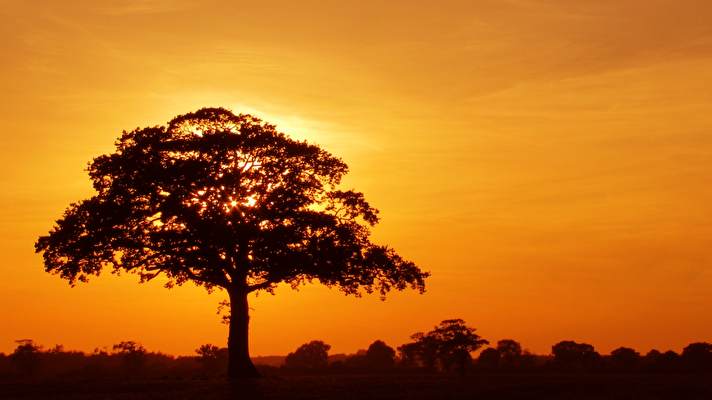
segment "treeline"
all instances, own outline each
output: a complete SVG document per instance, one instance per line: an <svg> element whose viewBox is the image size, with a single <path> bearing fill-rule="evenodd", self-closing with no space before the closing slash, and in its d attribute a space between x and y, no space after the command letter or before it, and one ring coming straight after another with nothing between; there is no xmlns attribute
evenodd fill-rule
<svg viewBox="0 0 712 400"><path fill-rule="evenodd" d="M255 362L263 375L366 373L435 373L468 374L500 372L513 373L535 372L540 373L689 373L712 372L712 344L704 342L688 344L680 354L670 350L664 352L653 350L644 355L631 348L621 347L606 355L600 355L591 344L564 341L554 344L549 355L537 355L526 351L516 340L504 339L493 344L482 338L461 319L444 320L430 332L420 332L411 336L412 341L395 348L380 340L374 341L368 348L349 355L329 355L330 345L318 340L304 344L283 358L256 358ZM97 349L91 353L67 351L61 346L45 349L30 340L20 340L15 350L9 355L0 353L0 380L51 379L91 380L104 379L183 379L218 378L224 376L227 364L227 349L210 344L201 345L194 356L173 356L149 351L136 342L127 341L116 344L110 349ZM260 364L261 360L272 365Z"/></svg>
<svg viewBox="0 0 712 400"><path fill-rule="evenodd" d="M680 354L670 350L663 352L652 350L644 355L631 348L621 347L606 355L601 355L589 344L572 341L562 341L552 346L551 354L545 355L533 354L523 349L520 343L511 339L504 339L492 344L479 336L474 328L468 327L462 319L444 320L431 331L424 333L420 332L411 336L412 342L404 344L395 349L380 341L373 342L368 348L353 355L337 357L328 357L330 346L321 341L313 341L303 345L286 357L283 369L287 371L328 371L332 372L413 371L439 373L498 372L592 372L632 373L637 372L712 372L712 344L704 342L693 343L686 346ZM481 349L477 357L472 354Z"/></svg>

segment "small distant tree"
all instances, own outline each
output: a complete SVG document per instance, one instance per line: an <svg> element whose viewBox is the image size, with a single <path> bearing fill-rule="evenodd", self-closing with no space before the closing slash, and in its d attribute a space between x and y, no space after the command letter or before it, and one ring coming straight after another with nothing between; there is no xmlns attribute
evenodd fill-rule
<svg viewBox="0 0 712 400"><path fill-rule="evenodd" d="M419 366L420 362L420 347L419 343L415 342L410 342L402 345L398 347L399 361L401 366L408 367L415 367Z"/></svg>
<svg viewBox="0 0 712 400"><path fill-rule="evenodd" d="M656 371L659 367L659 361L662 353L656 349L652 349L642 357L642 367L649 371Z"/></svg>
<svg viewBox="0 0 712 400"><path fill-rule="evenodd" d="M517 367L520 362L522 355L522 349L520 344L514 340L510 339L504 339L497 342L497 350L499 354L499 361L501 366L505 368L513 368Z"/></svg>
<svg viewBox="0 0 712 400"><path fill-rule="evenodd" d="M658 360L659 365L659 369L666 371L675 371L680 369L681 365L681 356L673 350L664 351L660 356Z"/></svg>
<svg viewBox="0 0 712 400"><path fill-rule="evenodd" d="M49 353L54 354L64 353L65 351L64 345L60 344L56 344L55 346L48 350Z"/></svg>
<svg viewBox="0 0 712 400"><path fill-rule="evenodd" d="M17 346L13 352L9 357L11 362L15 367L19 373L27 376L31 376L35 374L39 366L42 346L36 345L32 339L22 339L20 340L16 340Z"/></svg>
<svg viewBox="0 0 712 400"><path fill-rule="evenodd" d="M125 370L129 374L134 374L144 367L147 351L141 344L133 341L123 341L112 346L115 354L121 357Z"/></svg>
<svg viewBox="0 0 712 400"><path fill-rule="evenodd" d="M219 355L221 349L219 347L212 344L203 344L197 349L195 351L201 359L217 359Z"/></svg>
<svg viewBox="0 0 712 400"><path fill-rule="evenodd" d="M393 367L395 363L395 350L384 342L380 340L375 340L368 348L365 355L365 360L368 367L372 369L379 370L388 369Z"/></svg>
<svg viewBox="0 0 712 400"><path fill-rule="evenodd" d="M610 359L612 363L614 368L618 370L631 371L636 369L639 365L641 360L641 356L638 352L631 348L625 347L619 347L611 352Z"/></svg>
<svg viewBox="0 0 712 400"><path fill-rule="evenodd" d="M439 344L438 357L444 369L447 371L453 366L462 372L471 361L470 353L489 343L488 341L483 339L475 333L476 329L466 326L465 321L461 319L451 319L442 321L429 335L433 336Z"/></svg>
<svg viewBox="0 0 712 400"><path fill-rule="evenodd" d="M712 370L712 344L705 342L698 342L696 343L692 343L685 347L681 355L682 361L688 370L699 371L705 371Z"/></svg>
<svg viewBox="0 0 712 400"><path fill-rule="evenodd" d="M199 358L201 364L206 372L212 373L217 371L222 364L227 361L227 349L210 344L203 344L197 349L195 351Z"/></svg>
<svg viewBox="0 0 712 400"><path fill-rule="evenodd" d="M437 366L439 354L439 343L435 337L421 332L410 335L413 342L402 345L398 348L404 365L422 367L428 370L434 370Z"/></svg>
<svg viewBox="0 0 712 400"><path fill-rule="evenodd" d="M595 351L592 345L584 343L578 343L574 341L563 341L556 344L552 347L552 353L555 365L561 368L572 370L588 369L593 367L601 356Z"/></svg>
<svg viewBox="0 0 712 400"><path fill-rule="evenodd" d="M230 304L228 344L229 353L228 376L232 378L259 376L249 356L248 335L248 294L260 291L273 292L278 284L285 283L294 288L314 280L352 295L377 292L383 297L391 290L415 289L423 292L428 274L389 247L373 244L370 239L370 228L378 222L378 211L369 204L361 192L340 189L340 181L349 169L342 160L315 145L294 140L277 131L275 126L247 114L236 115L223 108L205 108L175 118L165 125L124 132L117 142L115 152L94 158L88 169L96 194L86 200L71 204L49 233L37 240L35 250L43 255L45 270L58 275L73 284L86 281L106 268L137 273L142 283L162 275L168 279L167 287L192 282L209 290L217 288L226 290Z"/></svg>
<svg viewBox="0 0 712 400"><path fill-rule="evenodd" d="M355 354L345 355L341 359L330 362L329 366L337 370L342 369L347 369L353 371L362 371L368 369L369 367L366 357L367 350L363 349L358 349Z"/></svg>
<svg viewBox="0 0 712 400"><path fill-rule="evenodd" d="M499 367L500 357L500 352L495 348L488 347L481 352L477 360L477 366L482 369L487 370L494 370Z"/></svg>
<svg viewBox="0 0 712 400"><path fill-rule="evenodd" d="M443 321L432 330L427 333L417 333L411 336L414 342L404 345L399 348L403 357L417 360L425 368L432 369L438 364L443 370L448 371L454 366L462 373L471 361L470 354L489 342L475 333L476 329L468 327L463 319L451 319Z"/></svg>
<svg viewBox="0 0 712 400"><path fill-rule="evenodd" d="M324 341L315 340L300 346L295 352L289 353L285 359L285 367L291 369L314 370L318 370L325 369L328 365L328 351L330 350L331 346L323 342Z"/></svg>
<svg viewBox="0 0 712 400"><path fill-rule="evenodd" d="M653 349L644 356L642 360L642 365L646 370L658 372L668 372L681 370L681 356L672 350L662 352L656 349Z"/></svg>

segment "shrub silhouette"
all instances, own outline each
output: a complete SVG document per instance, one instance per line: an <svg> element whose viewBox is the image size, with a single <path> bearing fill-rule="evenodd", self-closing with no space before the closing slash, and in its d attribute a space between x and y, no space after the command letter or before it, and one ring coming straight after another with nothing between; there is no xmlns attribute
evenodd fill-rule
<svg viewBox="0 0 712 400"><path fill-rule="evenodd" d="M343 161L317 146L291 139L260 119L244 114L236 115L222 108L205 108L177 117L165 125L124 132L117 142L115 153L95 157L88 169L96 194L90 198L70 205L49 234L38 239L34 249L43 255L45 270L67 280L73 285L101 272L105 267L139 274L141 283L162 275L169 279L168 287L190 281L210 291L219 287L227 292L230 302L228 345L229 353L228 374L230 378L259 376L249 356L248 335L248 294L257 291L273 292L277 284L284 282L296 287L314 280L352 295L376 292L383 296L392 289L401 290L411 287L422 292L428 275L411 262L403 259L391 248L370 242L370 227L379 222L378 213L358 191L340 189L339 184L349 168Z"/></svg>

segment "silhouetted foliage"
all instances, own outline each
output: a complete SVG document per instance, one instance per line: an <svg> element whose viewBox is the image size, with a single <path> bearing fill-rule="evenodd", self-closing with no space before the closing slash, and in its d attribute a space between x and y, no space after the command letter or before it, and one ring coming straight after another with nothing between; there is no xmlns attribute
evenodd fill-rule
<svg viewBox="0 0 712 400"><path fill-rule="evenodd" d="M408 343L402 345L397 348L399 361L401 366L409 368L418 367L421 361L421 356L420 352L421 348L421 344L417 341ZM416 335L412 335L411 338L416 340Z"/></svg>
<svg viewBox="0 0 712 400"><path fill-rule="evenodd" d="M367 366L372 370L384 370L392 368L395 363L395 357L396 353L394 349L381 340L375 340L368 348L365 354L365 361Z"/></svg>
<svg viewBox="0 0 712 400"><path fill-rule="evenodd" d="M590 369L594 367L601 357L594 349L592 345L583 343L579 343L572 341L563 341L556 344L552 347L552 354L554 358L555 367L570 371Z"/></svg>
<svg viewBox="0 0 712 400"><path fill-rule="evenodd" d="M261 290L272 292L278 283L285 282L294 287L315 280L353 295L376 292L383 296L392 289L400 290L411 287L422 292L427 274L389 248L371 243L369 228L378 222L378 213L358 191L338 189L341 179L349 170L344 162L315 145L293 140L275 130L274 126L249 115L235 115L223 108L206 108L174 118L166 125L124 132L117 142L115 153L96 157L87 168L97 194L88 199L71 205L47 236L39 237L35 249L43 254L45 269L67 280L73 285L101 272L106 267L138 274L142 282L162 275L168 278L167 287L191 281L208 289L224 288L230 297L229 377L256 376L256 371L249 357L247 294Z"/></svg>
<svg viewBox="0 0 712 400"><path fill-rule="evenodd" d="M354 372L355 373L365 373L370 371L366 357L367 350L361 349L354 354L345 354L329 355L329 370L333 372L342 373Z"/></svg>
<svg viewBox="0 0 712 400"><path fill-rule="evenodd" d="M176 357L149 351L136 342L124 341L111 347L114 351L98 349L88 354L77 351L67 351L60 344L45 350L30 340L21 340L13 353L6 355L0 354L0 382L23 381L35 382L44 380L93 381L111 380L126 381L135 380L215 378L224 374L224 367L227 363L227 349L209 344L200 346L196 351L196 356ZM508 349L517 349L509 343L501 346L497 348L486 348L479 355L476 366L480 373L518 373L529 372L540 375L552 372L556 375L562 370L573 374L596 372L617 374L630 372L674 375L685 374L708 376L707 372L712 371L712 361L709 357L710 348L706 342L694 343L687 346L681 356L671 350L664 353L654 350L642 357L633 349L625 347L618 348L605 357L592 357L588 345L576 343L574 347L567 341L557 344L557 354L562 355L561 348L570 356L567 369L550 356L536 355L523 351L514 367L502 367L500 355ZM376 341L370 345L368 350L362 350L350 355L342 354L328 356L330 346L321 341L314 341L301 346L286 357L277 356L256 358L260 371L267 374L302 375L343 374L411 374L422 377L424 371L404 362L394 365L389 363L390 347L381 341ZM596 363L582 366L582 359L596 358Z"/></svg>
<svg viewBox="0 0 712 400"><path fill-rule="evenodd" d="M32 339L24 339L15 341L18 345L10 356L10 359L12 363L18 370L21 374L28 376L33 376L39 367L41 346L36 345Z"/></svg>
<svg viewBox="0 0 712 400"><path fill-rule="evenodd" d="M673 371L679 369L681 364L680 355L674 351L670 350L662 353L659 360L661 369L665 371Z"/></svg>
<svg viewBox="0 0 712 400"><path fill-rule="evenodd" d="M143 368L146 361L146 357L147 351L142 345L133 341L123 341L112 346L113 352L121 357L125 375L135 375L140 374L140 370Z"/></svg>
<svg viewBox="0 0 712 400"><path fill-rule="evenodd" d="M404 344L398 347L404 365L422 367L428 370L433 370L437 367L439 345L434 337L419 332L412 335L413 342Z"/></svg>
<svg viewBox="0 0 712 400"><path fill-rule="evenodd" d="M613 369L621 371L632 371L637 370L641 361L641 357L639 353L632 348L624 347L619 347L611 352L610 357L611 364Z"/></svg>
<svg viewBox="0 0 712 400"><path fill-rule="evenodd" d="M684 348L681 355L682 361L688 370L697 371L712 371L712 344L705 342L698 342L690 344Z"/></svg>
<svg viewBox="0 0 712 400"><path fill-rule="evenodd" d="M220 373L227 364L228 354L227 348L223 348L210 344L205 344L196 349L195 351L204 370L207 375L215 375Z"/></svg>
<svg viewBox="0 0 712 400"><path fill-rule="evenodd" d="M499 368L500 356L500 352L495 348L488 347L480 352L477 362L478 367L485 370L495 370Z"/></svg>
<svg viewBox="0 0 712 400"><path fill-rule="evenodd" d="M504 368L511 369L516 368L519 364L521 360L522 354L522 350L521 345L517 342L511 339L504 339L497 342L497 350L499 354L499 365Z"/></svg>
<svg viewBox="0 0 712 400"><path fill-rule="evenodd" d="M653 349L643 357L642 363L645 370L656 372L670 372L679 370L681 366L680 357L676 352L669 350L663 353L657 350Z"/></svg>
<svg viewBox="0 0 712 400"><path fill-rule="evenodd" d="M476 364L477 368L483 371L487 371L504 370L510 372L516 372L531 371L544 368L550 361L551 357L547 356L532 354L525 350L522 350L522 346L517 341L510 339L503 339L498 341L495 348L490 347L485 349L480 353Z"/></svg>
<svg viewBox="0 0 712 400"><path fill-rule="evenodd" d="M330 350L331 346L321 341L316 340L302 345L293 353L289 353L285 359L285 367L289 369L310 370L324 370L328 365L328 351Z"/></svg>
<svg viewBox="0 0 712 400"><path fill-rule="evenodd" d="M443 370L448 371L454 366L462 374L471 362L471 353L489 342L475 333L475 329L466 326L464 321L460 319L449 319L442 322L428 333L417 333L411 336L414 342L400 346L399 350L406 364L416 364L430 370L438 366Z"/></svg>

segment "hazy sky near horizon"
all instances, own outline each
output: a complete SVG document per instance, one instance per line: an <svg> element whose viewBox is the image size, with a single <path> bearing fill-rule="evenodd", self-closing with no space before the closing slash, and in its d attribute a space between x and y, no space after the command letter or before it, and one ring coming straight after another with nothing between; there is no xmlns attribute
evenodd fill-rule
<svg viewBox="0 0 712 400"><path fill-rule="evenodd" d="M344 159L352 169L344 185L361 191L381 211L382 221L373 231L376 241L390 245L432 273L425 295L395 292L384 303L375 296L357 299L317 286L252 297L251 346L253 355L285 354L308 340L321 339L333 346L332 352L353 352L379 338L394 346L445 318L463 318L489 341L512 337L534 352L547 353L553 343L566 339L589 342L604 353L620 345L679 350L690 341L712 341L712 31L712 2L700 0L482 0L431 2L421 1L272 1L243 3L228 1L34 1L0 0L1 37L0 178L0 295L0 351L12 351L16 339L31 338L47 346L62 342L67 348L89 350L125 340L137 340L152 350L188 355L202 343L225 344L227 332L215 312L224 295L189 286L166 290L157 282L139 285L135 276L105 275L77 288L43 271L40 257L32 252L35 239L49 230L68 204L93 193L84 168L93 157L112 151L114 141L124 129L160 124L203 106L222 106L262 117L290 135L317 143Z"/></svg>

